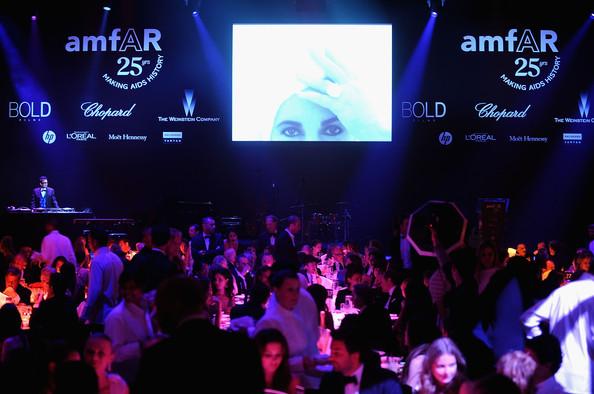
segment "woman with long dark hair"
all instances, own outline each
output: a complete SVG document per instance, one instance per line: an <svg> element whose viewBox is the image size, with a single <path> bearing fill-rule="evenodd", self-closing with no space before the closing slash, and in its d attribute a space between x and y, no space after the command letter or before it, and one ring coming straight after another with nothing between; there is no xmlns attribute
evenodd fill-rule
<svg viewBox="0 0 594 394"><path fill-rule="evenodd" d="M261 356L262 367L264 371L266 392L279 392L291 394L296 393L297 380L291 375L289 365L289 353L287 341L281 332L275 329L263 329L257 333L254 339Z"/></svg>

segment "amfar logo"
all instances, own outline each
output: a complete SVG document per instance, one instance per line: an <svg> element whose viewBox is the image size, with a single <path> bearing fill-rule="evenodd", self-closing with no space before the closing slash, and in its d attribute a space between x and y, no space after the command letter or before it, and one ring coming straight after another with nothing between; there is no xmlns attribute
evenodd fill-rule
<svg viewBox="0 0 594 394"><path fill-rule="evenodd" d="M48 130L44 132L42 136L42 140L47 144L53 144L56 140L56 134L52 130Z"/></svg>
<svg viewBox="0 0 594 394"><path fill-rule="evenodd" d="M453 139L453 137L451 133L446 131L439 133L438 139L441 145L446 145L446 146L452 143Z"/></svg>
<svg viewBox="0 0 594 394"><path fill-rule="evenodd" d="M162 134L163 143L168 144L174 144L181 143L183 139L183 132L169 131L164 131Z"/></svg>
<svg viewBox="0 0 594 394"><path fill-rule="evenodd" d="M66 134L66 139L69 140L81 141L85 142L90 139L92 140L96 140L96 138L94 134L86 131L74 131Z"/></svg>
<svg viewBox="0 0 594 394"><path fill-rule="evenodd" d="M434 121L436 119L445 117L447 110L446 104L440 101L430 102L427 101L423 102L418 101L416 102L403 101L401 104L401 116L406 119L410 118L421 119L428 121Z"/></svg>
<svg viewBox="0 0 594 394"><path fill-rule="evenodd" d="M531 105L529 105L523 110L510 110L504 109L498 110L498 105L491 103L479 103L475 105L475 109L479 118L492 118L498 121L502 118L526 118L528 110L530 109Z"/></svg>
<svg viewBox="0 0 594 394"><path fill-rule="evenodd" d="M68 53L111 52L116 54L128 52L133 52L135 56L124 56L114 57L115 65L110 68L111 72L117 70L116 74L103 73L102 78L107 84L118 89L127 90L138 89L145 86L157 77L163 67L164 56L157 53L163 51L159 43L161 36L160 30L151 28L141 30L143 35L139 36L134 28L128 28L122 38L122 29L114 28L109 36L100 35L94 36L69 36L64 48Z"/></svg>
<svg viewBox="0 0 594 394"><path fill-rule="evenodd" d="M465 136L465 140L468 141L478 143L479 143L493 142L497 140L493 134L483 133L474 133L472 134L466 134Z"/></svg>
<svg viewBox="0 0 594 394"><path fill-rule="evenodd" d="M193 94L194 96L194 91L189 89L184 90L183 106L185 114L188 117L192 117L193 115L194 110L196 101L195 100Z"/></svg>
<svg viewBox="0 0 594 394"><path fill-rule="evenodd" d="M38 102L36 101L24 101L22 102L9 102L8 113L9 118L18 118L19 121L31 122L32 121L34 122L42 120L40 119L50 117L52 108L50 103L45 101Z"/></svg>
<svg viewBox="0 0 594 394"><path fill-rule="evenodd" d="M555 54L560 52L556 45L558 36L554 30L539 30L536 35L529 29L524 29L519 37L519 29L513 28L508 30L507 36L493 35L464 35L460 48L464 53L501 53L522 54L513 59L513 75L500 74L499 79L508 86L514 89L523 91L537 90L543 88L555 78L560 66L561 58Z"/></svg>
<svg viewBox="0 0 594 394"><path fill-rule="evenodd" d="M85 36L79 37L70 35L64 49L68 52L104 52L108 51L115 52L124 52L131 49L137 52L145 52L149 51L151 46L156 51L162 50L158 42L161 38L161 32L157 29L143 29L142 45L134 28L129 28L122 39L120 32L123 31L119 28L114 28L109 37L103 35L93 36ZM106 41L110 41L109 49Z"/></svg>
<svg viewBox="0 0 594 394"><path fill-rule="evenodd" d="M563 133L563 140L565 144L581 144L582 140L582 134L580 133Z"/></svg>
<svg viewBox="0 0 594 394"><path fill-rule="evenodd" d="M578 104L578 110L581 118L572 118L568 117L560 118L555 117L554 119L555 123L590 123L588 124L594 123L594 118L588 118L589 114L590 106L589 98L587 93L581 93L579 97Z"/></svg>
<svg viewBox="0 0 594 394"><path fill-rule="evenodd" d="M103 120L107 117L130 117L132 114L132 112L136 105L136 102L129 108L125 110L123 109L118 109L114 110L111 108L103 109L103 104L96 102L85 102L81 104L81 109L83 112L83 116L88 117L95 117L99 118Z"/></svg>

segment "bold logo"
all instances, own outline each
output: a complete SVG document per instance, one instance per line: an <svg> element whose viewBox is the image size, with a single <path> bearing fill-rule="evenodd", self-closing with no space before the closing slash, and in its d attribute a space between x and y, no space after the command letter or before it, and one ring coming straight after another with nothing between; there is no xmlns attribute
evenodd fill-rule
<svg viewBox="0 0 594 394"><path fill-rule="evenodd" d="M83 116L88 117L95 117L99 118L103 120L107 117L130 117L132 114L132 112L136 105L136 102L129 108L125 110L123 109L118 109L114 110L111 108L103 109L103 104L96 102L83 102L80 107L83 112Z"/></svg>
<svg viewBox="0 0 594 394"><path fill-rule="evenodd" d="M96 138L94 134L87 131L74 131L66 134L66 139L69 140L81 141L85 142L89 140L96 140Z"/></svg>
<svg viewBox="0 0 594 394"><path fill-rule="evenodd" d="M31 122L39 121L44 118L50 117L52 108L50 103L43 101L39 102L33 101L24 101L22 102L9 102L8 113L9 118L18 118L20 121Z"/></svg>
<svg viewBox="0 0 594 394"><path fill-rule="evenodd" d="M181 143L183 139L183 132L171 131L165 131L162 133L163 143L168 144L172 144Z"/></svg>
<svg viewBox="0 0 594 394"><path fill-rule="evenodd" d="M549 84L556 76L560 67L561 59L557 54L559 50L556 44L558 37L554 30L540 30L535 33L530 29L524 29L520 35L518 29L513 28L508 31L506 36L494 35L464 35L460 48L464 53L500 53L513 58L513 74L502 73L498 77L504 84L514 89L523 91L538 90ZM521 54L517 58L516 54Z"/></svg>
<svg viewBox="0 0 594 394"><path fill-rule="evenodd" d="M146 142L146 141L148 137L147 135L136 135L125 133L108 133L108 140L113 141L121 141L142 142Z"/></svg>
<svg viewBox="0 0 594 394"><path fill-rule="evenodd" d="M584 118L588 117L589 113L590 106L587 93L583 93L581 94L580 95L580 99L578 105L579 112L581 117Z"/></svg>
<svg viewBox="0 0 594 394"><path fill-rule="evenodd" d="M410 118L414 118L417 120L421 119L427 121L434 121L437 119L445 117L447 111L446 104L440 101L432 102L421 102L419 101L415 102L403 101L401 104L401 116L406 119Z"/></svg>
<svg viewBox="0 0 594 394"><path fill-rule="evenodd" d="M438 139L441 145L448 145L452 143L453 139L453 137L451 133L447 131L446 131L439 133Z"/></svg>
<svg viewBox="0 0 594 394"><path fill-rule="evenodd" d="M129 28L122 36L122 29L114 28L109 36L102 35L92 36L69 36L65 48L66 52L73 53L81 53L106 52L114 54L112 58L115 62L109 72L102 73L102 79L109 85L119 89L126 90L138 89L145 86L157 77L163 67L164 56L158 53L163 50L159 44L161 33L159 29L143 29L140 36L135 29ZM125 53L131 53L131 56L119 56Z"/></svg>
<svg viewBox="0 0 594 394"><path fill-rule="evenodd" d="M586 123L590 124L594 123L594 118L588 118L589 114L590 106L589 98L587 93L581 93L579 97L578 103L578 107L580 118L562 117L555 117L554 119L555 123Z"/></svg>
<svg viewBox="0 0 594 394"><path fill-rule="evenodd" d="M502 118L525 118L529 109L530 109L531 105L529 105L523 110L513 110L502 109L498 110L498 105L491 103L479 103L475 105L475 109L479 118L492 118L498 121Z"/></svg>
<svg viewBox="0 0 594 394"><path fill-rule="evenodd" d="M183 104L184 110L186 116L189 117L193 116L193 114L195 106L195 100L193 96L194 92L193 90L187 89L184 92Z"/></svg>
<svg viewBox="0 0 594 394"><path fill-rule="evenodd" d="M483 133L473 133L471 134L466 134L465 137L465 141L468 141L478 143L479 143L493 142L497 140L493 134Z"/></svg>
<svg viewBox="0 0 594 394"><path fill-rule="evenodd" d="M582 140L582 134L580 133L563 133L563 140L565 144L581 144Z"/></svg>
<svg viewBox="0 0 594 394"><path fill-rule="evenodd" d="M56 140L56 134L52 130L48 130L44 132L42 136L42 140L47 144L51 144L55 142Z"/></svg>
<svg viewBox="0 0 594 394"><path fill-rule="evenodd" d="M194 116L194 112L196 105L196 100L194 96L194 90L190 89L185 89L184 94L182 98L183 109L186 117L174 116L157 116L157 120L160 122L219 122L221 118L219 117L210 117Z"/></svg>
<svg viewBox="0 0 594 394"><path fill-rule="evenodd" d="M513 136L509 136L509 142L518 143L524 142L529 143L547 143L548 141L548 137L535 137L523 135L524 136L515 136L511 135Z"/></svg>

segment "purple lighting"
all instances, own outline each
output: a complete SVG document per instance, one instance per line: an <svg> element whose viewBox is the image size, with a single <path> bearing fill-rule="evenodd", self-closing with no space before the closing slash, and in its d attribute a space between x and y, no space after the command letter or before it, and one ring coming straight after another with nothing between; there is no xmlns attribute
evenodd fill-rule
<svg viewBox="0 0 594 394"><path fill-rule="evenodd" d="M432 11L431 14L432 17L437 17L438 13L436 11Z"/></svg>
<svg viewBox="0 0 594 394"><path fill-rule="evenodd" d="M37 19L36 15L32 15L34 16L31 16L31 20L34 21L38 20Z"/></svg>

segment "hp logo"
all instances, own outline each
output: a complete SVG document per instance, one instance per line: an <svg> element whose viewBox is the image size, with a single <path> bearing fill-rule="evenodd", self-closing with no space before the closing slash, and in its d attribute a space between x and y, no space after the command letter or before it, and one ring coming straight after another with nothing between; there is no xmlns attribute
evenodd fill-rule
<svg viewBox="0 0 594 394"><path fill-rule="evenodd" d="M448 145L452 143L453 139L453 137L451 133L446 131L439 133L438 139L441 145Z"/></svg>
<svg viewBox="0 0 594 394"><path fill-rule="evenodd" d="M56 135L53 131L49 130L48 130L44 132L42 136L43 141L47 144L51 144L55 142L56 140Z"/></svg>

